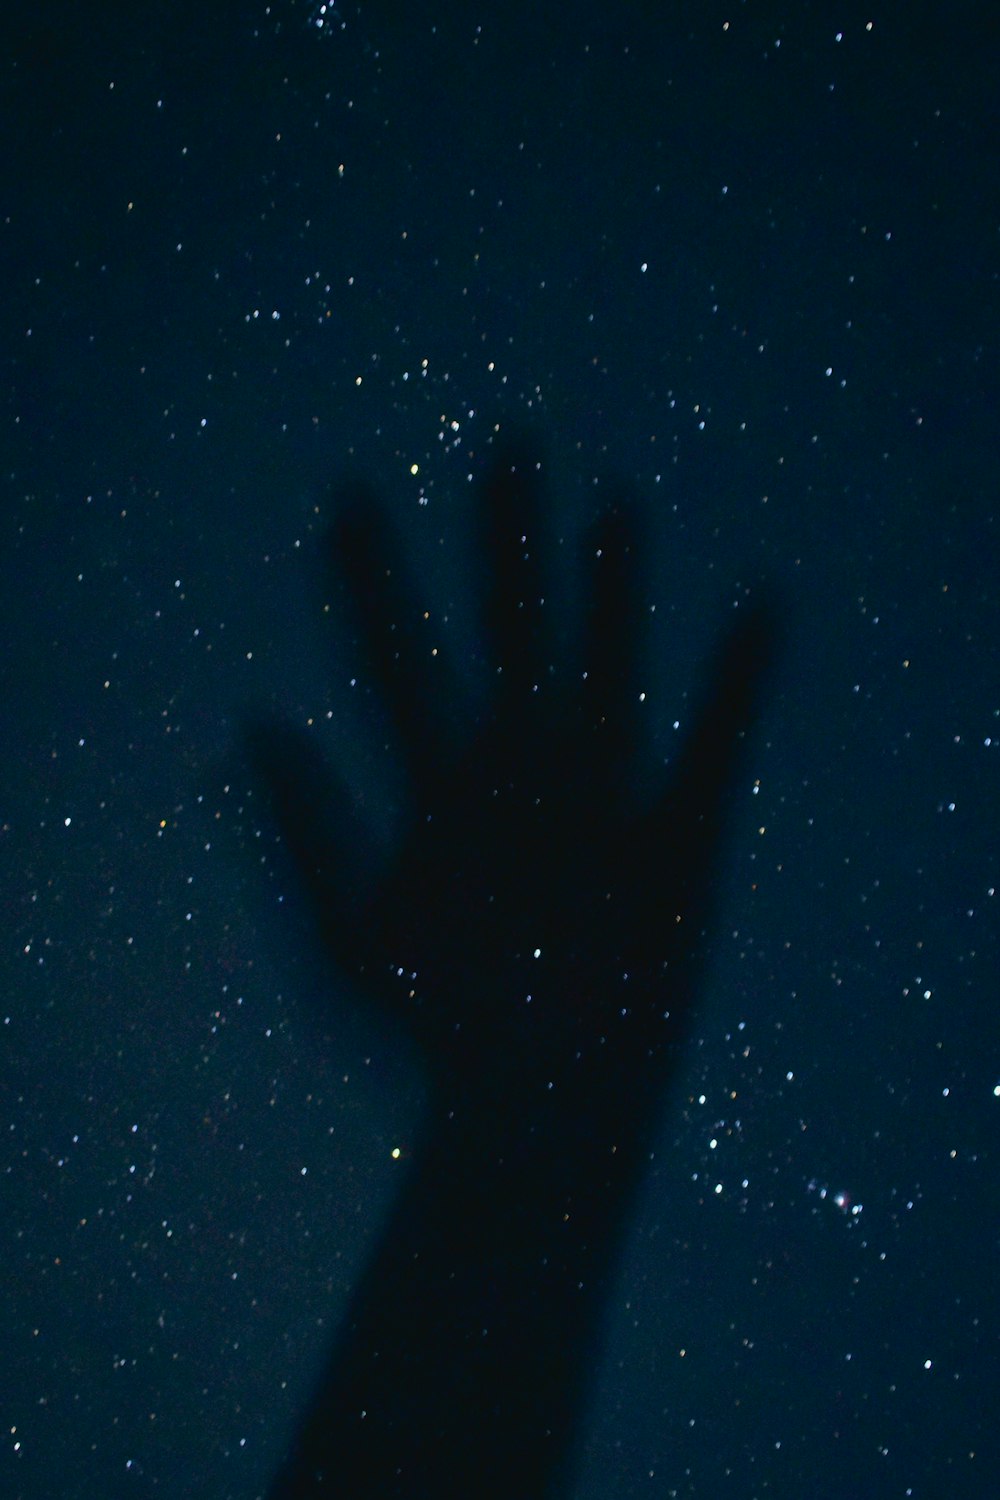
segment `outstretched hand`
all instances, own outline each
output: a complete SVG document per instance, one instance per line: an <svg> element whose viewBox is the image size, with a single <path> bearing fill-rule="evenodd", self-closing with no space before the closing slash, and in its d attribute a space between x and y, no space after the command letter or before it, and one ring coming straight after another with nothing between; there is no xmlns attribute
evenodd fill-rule
<svg viewBox="0 0 1000 1500"><path fill-rule="evenodd" d="M587 619L579 664L573 673L551 671L538 549L538 465L512 452L498 461L485 487L484 518L492 574L485 619L494 688L492 705L464 750L438 728L442 663L422 646L418 611L375 500L365 492L350 496L332 538L332 557L353 603L369 673L385 698L412 784L406 825L389 865L372 884L354 800L306 735L271 724L253 731L253 747L287 845L309 892L328 948L360 992L404 1022L426 1057L431 1085L427 1126L386 1229L355 1294L325 1375L272 1490L272 1500L312 1500L331 1491L372 1500L545 1498L568 1491L574 1441L596 1347L601 1307L676 1046L689 1026L723 816L775 634L765 609L741 609L712 670L705 700L658 796L638 814L632 793L639 715L638 519L626 505L610 510L593 541Z"/></svg>
<svg viewBox="0 0 1000 1500"><path fill-rule="evenodd" d="M637 663L641 638L637 580L642 546L635 507L619 501L593 535L584 638L576 671L553 673L539 554L539 465L523 453L507 451L484 485L484 525L493 572L484 612L494 691L492 707L467 747L460 752L438 724L443 665L424 643L420 617L378 503L366 490L349 495L331 537L331 558L349 593L371 677L384 697L410 777L409 816L392 862L372 890L362 886L362 839L355 800L306 735L283 726L260 725L251 733L255 758L270 788L281 832L311 895L326 944L357 988L405 1023L425 1054L433 1082L453 1101L466 1090L502 1098L510 1088L553 1087L579 1073L636 1097L657 1092L664 1050L684 1035L711 890L708 882L742 740L755 715L761 678L774 650L774 620L766 607L742 606L713 666L703 706L655 801L636 814L629 792L642 713Z"/></svg>

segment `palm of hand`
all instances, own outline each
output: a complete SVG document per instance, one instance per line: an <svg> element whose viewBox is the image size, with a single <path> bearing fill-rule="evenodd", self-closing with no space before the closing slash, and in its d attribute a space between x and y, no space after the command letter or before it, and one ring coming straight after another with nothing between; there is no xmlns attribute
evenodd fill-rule
<svg viewBox="0 0 1000 1500"><path fill-rule="evenodd" d="M637 735L636 520L624 507L604 519L594 548L593 581L581 668L566 689L546 669L536 551L538 501L532 464L511 455L498 465L486 489L488 540L495 569L486 611L498 691L490 719L462 757L439 742L427 720L436 685L409 642L406 621L418 618L386 557L386 540L371 496L357 497L338 530L336 554L351 593L367 655L407 756L413 790L409 828L375 890L360 896L350 874L355 850L348 806L306 741L272 726L255 733L256 758L270 786L283 835L312 893L326 942L371 997L406 1020L438 1075L565 1076L587 1048L615 1061L615 1074L639 1088L665 1046L684 1032L691 977L710 893L706 885L740 741L754 714L761 673L771 654L773 626L764 610L746 610L722 647L707 699L661 796L640 816L626 809L625 799ZM318 818L309 784L325 786L327 816Z"/></svg>

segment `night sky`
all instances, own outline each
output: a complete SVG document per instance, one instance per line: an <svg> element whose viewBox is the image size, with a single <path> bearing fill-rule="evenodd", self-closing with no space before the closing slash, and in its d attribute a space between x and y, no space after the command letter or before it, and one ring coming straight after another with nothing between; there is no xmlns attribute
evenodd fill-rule
<svg viewBox="0 0 1000 1500"><path fill-rule="evenodd" d="M3 265L2 943L0 1493L13 1497L256 1497L265 1489L399 1181L419 1119L423 1083L410 1058L360 1016L320 956L241 746L248 714L279 713L356 767L378 825L391 837L398 764L319 562L337 481L361 475L385 497L445 648L477 690L475 497L498 432L528 428L541 442L559 572L552 604L572 628L576 545L616 482L650 506L648 757L655 768L688 725L709 650L736 604L765 584L783 600L786 640L737 798L699 1024L667 1111L615 1291L576 1497L992 1496L997 1488L998 769L1000 765L996 22L987 5L912 6L389 3L43 6L3 26Z"/></svg>

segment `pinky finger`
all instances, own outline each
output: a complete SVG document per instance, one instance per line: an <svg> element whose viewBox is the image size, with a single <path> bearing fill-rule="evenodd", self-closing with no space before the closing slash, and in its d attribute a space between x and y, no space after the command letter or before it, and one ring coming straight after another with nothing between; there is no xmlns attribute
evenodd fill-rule
<svg viewBox="0 0 1000 1500"><path fill-rule="evenodd" d="M325 947L336 964L353 971L366 960L360 939L361 916L379 864L377 847L360 809L360 798L344 783L304 732L275 720L258 720L246 726L245 739L253 771L266 792L273 818L300 885L311 906Z"/></svg>

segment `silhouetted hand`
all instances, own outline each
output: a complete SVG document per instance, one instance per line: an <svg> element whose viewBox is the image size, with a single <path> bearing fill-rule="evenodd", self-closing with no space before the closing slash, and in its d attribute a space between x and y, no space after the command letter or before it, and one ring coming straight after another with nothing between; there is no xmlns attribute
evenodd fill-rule
<svg viewBox="0 0 1000 1500"><path fill-rule="evenodd" d="M640 612L635 583L640 547L635 510L620 500L593 536L588 621L578 670L552 674L539 558L537 465L525 454L507 452L485 485L485 519L493 576L485 611L495 688L492 712L461 754L438 725L445 666L431 651L421 610L406 588L378 502L365 490L348 496L332 538L332 556L352 598L370 671L390 710L412 786L408 827L376 890L361 889L363 837L354 802L307 737L274 725L254 732L255 753L273 792L280 828L314 900L325 940L358 989L401 1018L418 1042L449 1108L467 1091L501 1100L510 1089L555 1088L583 1069L589 1086L614 1080L633 1105L660 1081L663 1048L683 1035L689 1018L692 965L700 947L708 897L707 881L740 741L751 720L762 670L771 655L774 622L759 607L742 609L715 666L705 705L658 799L636 815L627 796L642 708L637 670Z"/></svg>
<svg viewBox="0 0 1000 1500"><path fill-rule="evenodd" d="M405 832L373 885L354 801L307 736L280 726L258 726L251 739L286 842L308 889L329 948L358 991L404 1022L425 1055L430 1079L429 1118L394 1213L361 1283L314 1403L271 1494L274 1500L324 1495L413 1500L541 1500L563 1490L609 1275L676 1044L689 1024L724 808L774 637L766 611L744 608L723 645L701 710L658 798L637 814L630 791L640 715L637 519L622 503L601 522L593 547L587 624L577 669L552 672L539 566L537 466L508 452L485 485L486 546L494 569L485 612L494 688L492 707L464 749L438 726L443 677L373 496L355 491L334 532L331 552L353 601L370 673L386 700L412 783Z"/></svg>

